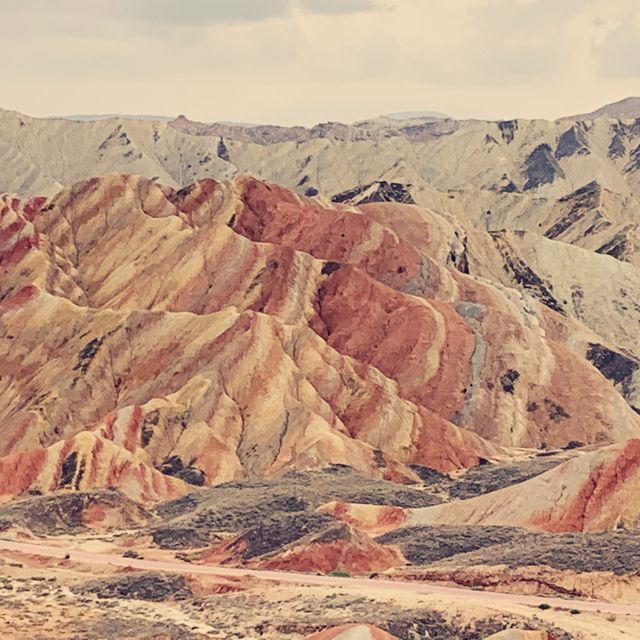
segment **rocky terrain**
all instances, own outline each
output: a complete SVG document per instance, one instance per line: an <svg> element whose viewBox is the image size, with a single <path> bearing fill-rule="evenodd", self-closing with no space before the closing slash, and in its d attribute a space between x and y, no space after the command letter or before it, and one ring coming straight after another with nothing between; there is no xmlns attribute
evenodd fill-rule
<svg viewBox="0 0 640 640"><path fill-rule="evenodd" d="M47 560L26 554L0 551L2 572L0 583L0 619L11 638L91 638L96 640L124 637L139 640L154 638L177 640L198 640L209 638L324 639L359 640L396 638L402 640L427 637L460 640L559 640L632 637L638 621L635 616L607 616L594 612L571 613L570 602L565 606L537 606L503 603L498 611L492 599L479 592L471 599L408 592L400 594L392 589L372 587L369 593L347 581L335 587L307 586L257 582L249 579L210 578L194 574L158 573L64 560Z"/></svg>
<svg viewBox="0 0 640 640"><path fill-rule="evenodd" d="M0 614L16 638L400 638L555 640L634 637L634 617L575 608L570 601L640 607L638 539L640 471L640 275L637 243L639 123L614 111L550 123L380 119L363 123L288 129L142 120L46 121L0 112L0 168L7 194L0 196ZM9 550L1 545L21 541L42 546L42 554ZM540 608L516 598L523 595L560 599ZM291 571L331 581L291 584ZM434 583L461 587L461 593L421 591ZM72 559L82 549L93 554L91 561Z"/></svg>

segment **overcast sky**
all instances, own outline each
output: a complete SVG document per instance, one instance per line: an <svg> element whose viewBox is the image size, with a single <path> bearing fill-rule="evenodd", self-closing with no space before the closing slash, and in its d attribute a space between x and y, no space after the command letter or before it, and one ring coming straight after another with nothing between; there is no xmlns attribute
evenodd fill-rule
<svg viewBox="0 0 640 640"><path fill-rule="evenodd" d="M459 117L500 118L513 116L551 118L586 111L630 95L640 95L640 0L0 0L0 68L2 87L0 106L38 116L89 113L185 114L192 119L289 124L308 124L330 120L351 121L390 112L434 109Z"/></svg>

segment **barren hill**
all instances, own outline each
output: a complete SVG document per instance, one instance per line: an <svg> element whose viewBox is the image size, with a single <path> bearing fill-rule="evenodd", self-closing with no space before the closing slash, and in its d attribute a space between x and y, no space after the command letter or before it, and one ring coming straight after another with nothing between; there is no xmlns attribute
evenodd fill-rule
<svg viewBox="0 0 640 640"><path fill-rule="evenodd" d="M563 118L570 120L593 120L602 117L607 117L622 120L628 120L635 119L640 117L640 97L628 97L621 100L603 106L591 112Z"/></svg>

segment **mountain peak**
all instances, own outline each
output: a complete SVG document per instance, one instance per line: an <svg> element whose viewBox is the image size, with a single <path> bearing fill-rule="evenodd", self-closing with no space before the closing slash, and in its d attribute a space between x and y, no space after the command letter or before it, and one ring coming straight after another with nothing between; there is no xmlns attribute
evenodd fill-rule
<svg viewBox="0 0 640 640"><path fill-rule="evenodd" d="M622 120L640 118L640 97L628 97L618 101L607 104L591 112L560 118L560 120L591 120L602 117L608 117Z"/></svg>

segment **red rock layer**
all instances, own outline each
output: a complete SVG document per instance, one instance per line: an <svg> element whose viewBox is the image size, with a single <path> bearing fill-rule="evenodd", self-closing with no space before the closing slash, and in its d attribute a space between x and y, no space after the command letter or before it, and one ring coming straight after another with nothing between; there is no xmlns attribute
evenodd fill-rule
<svg viewBox="0 0 640 640"><path fill-rule="evenodd" d="M384 571L390 568L406 564L406 561L399 552L390 547L379 545L366 535L345 525L338 525L320 533L305 537L271 557L258 560L254 565L267 569L328 573L334 571L340 571L357 574L374 571Z"/></svg>
<svg viewBox="0 0 640 640"><path fill-rule="evenodd" d="M97 488L116 487L127 496L137 502L144 503L178 497L186 492L186 484L179 480L169 477L150 467L120 447L88 433L81 433L73 438L61 441L45 449L40 448L0 458L1 497L5 499L29 490L44 493L60 490L89 490ZM105 521L106 514L93 511L83 515L89 522Z"/></svg>

